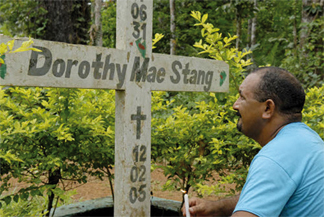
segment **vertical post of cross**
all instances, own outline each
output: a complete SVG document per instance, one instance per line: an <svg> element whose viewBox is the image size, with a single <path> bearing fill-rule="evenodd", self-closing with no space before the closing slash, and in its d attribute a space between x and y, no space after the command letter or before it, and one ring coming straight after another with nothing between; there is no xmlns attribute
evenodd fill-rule
<svg viewBox="0 0 324 217"><path fill-rule="evenodd" d="M131 66L127 68L124 90L116 90L115 153L115 189L114 216L150 216L150 191L151 143L151 101L150 84L142 79L147 70L147 64L152 53L152 15L153 1L149 0L119 0L117 3L117 33L116 48L127 51L127 60L124 61Z"/></svg>

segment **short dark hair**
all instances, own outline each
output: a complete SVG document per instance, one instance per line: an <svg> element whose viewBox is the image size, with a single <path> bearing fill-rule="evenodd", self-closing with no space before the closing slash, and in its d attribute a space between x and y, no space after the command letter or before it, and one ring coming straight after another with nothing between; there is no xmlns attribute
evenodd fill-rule
<svg viewBox="0 0 324 217"><path fill-rule="evenodd" d="M264 102L268 99L272 99L274 102L280 113L288 115L292 118L297 114L301 114L305 101L305 92L301 84L295 76L286 70L281 68L275 67L263 67L255 70L250 73L260 73L260 81L257 89L255 94L255 99L260 102Z"/></svg>

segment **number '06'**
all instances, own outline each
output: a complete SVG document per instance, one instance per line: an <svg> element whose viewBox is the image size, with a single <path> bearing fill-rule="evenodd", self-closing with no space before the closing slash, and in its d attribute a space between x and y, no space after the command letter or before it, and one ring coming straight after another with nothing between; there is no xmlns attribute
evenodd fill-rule
<svg viewBox="0 0 324 217"><path fill-rule="evenodd" d="M140 16L141 21L145 21L147 17L146 11L145 11L147 8L145 4L144 6L144 4L139 7L137 3L133 3L131 8L131 12L133 19L137 19Z"/></svg>

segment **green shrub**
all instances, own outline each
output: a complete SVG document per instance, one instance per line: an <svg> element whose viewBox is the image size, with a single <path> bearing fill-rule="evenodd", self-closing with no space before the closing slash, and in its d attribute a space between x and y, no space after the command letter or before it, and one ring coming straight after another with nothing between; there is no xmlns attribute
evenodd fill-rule
<svg viewBox="0 0 324 217"><path fill-rule="evenodd" d="M101 178L106 175L110 176L110 170L114 163L114 120L115 108L113 91L48 88L35 88L12 87L0 89L0 118L1 150L5 153L9 152L14 154L23 161L13 161L9 163L1 160L1 177L0 194L10 189L10 178L18 178L18 182L28 183L27 187L14 194L0 199L8 204L14 198L27 199L31 196L49 194L47 211L52 207L55 196L60 190L67 190L57 185L71 180L81 183L86 183L88 174Z"/></svg>

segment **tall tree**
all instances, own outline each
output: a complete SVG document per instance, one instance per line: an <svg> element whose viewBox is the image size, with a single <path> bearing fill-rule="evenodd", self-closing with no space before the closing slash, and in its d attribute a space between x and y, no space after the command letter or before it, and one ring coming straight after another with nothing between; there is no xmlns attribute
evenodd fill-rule
<svg viewBox="0 0 324 217"><path fill-rule="evenodd" d="M45 29L45 33L43 39L54 41L71 43L76 44L87 44L89 36L87 34L89 26L90 20L90 15L89 0L79 1L53 0L39 0L40 5L48 12L45 15L45 17L48 21ZM48 180L49 184L56 186L59 182L62 177L61 168L58 168L54 170L49 170ZM47 210L51 211L53 204L55 194L51 191L50 191L48 198L48 206ZM45 215L49 216L49 212Z"/></svg>
<svg viewBox="0 0 324 217"><path fill-rule="evenodd" d="M45 29L45 33L42 39L54 41L64 42L76 44L87 44L89 40L88 32L89 28L90 18L90 0L79 1L73 0L69 1L63 0L39 0L40 6L44 8L47 12L44 16L48 21Z"/></svg>
<svg viewBox="0 0 324 217"><path fill-rule="evenodd" d="M323 7L324 1L322 0L302 0L302 17L301 22L300 41L300 46L302 49L306 42L306 40L309 34L309 28L308 24L315 20L323 10L324 9Z"/></svg>
<svg viewBox="0 0 324 217"><path fill-rule="evenodd" d="M170 44L170 53L171 55L175 55L176 53L176 42L175 31L176 27L175 10L175 0L170 0L170 29L171 33Z"/></svg>
<svg viewBox="0 0 324 217"><path fill-rule="evenodd" d="M236 8L235 12L236 20L236 33L237 37L236 42L236 49L238 49L239 51L240 47L241 34L242 26L242 17L241 15L242 11L240 11L240 4L239 0L236 0L235 4Z"/></svg>
<svg viewBox="0 0 324 217"><path fill-rule="evenodd" d="M298 1L299 0L295 0L293 4L293 6L295 10L294 10L295 12L293 16L293 37L294 49L298 48L297 47L298 42L297 27L297 14L298 10L295 9L297 9Z"/></svg>
<svg viewBox="0 0 324 217"><path fill-rule="evenodd" d="M257 24L257 15L255 15L251 20L251 32L250 47L253 48L255 47L257 43L256 44L257 40L256 38ZM254 8L257 8L257 0L253 0ZM251 61L254 62L253 52L251 56Z"/></svg>
<svg viewBox="0 0 324 217"><path fill-rule="evenodd" d="M94 0L93 3L92 17L93 23L91 26L90 30L89 30L91 42L89 43L96 46L102 46L103 44L103 40L102 35L103 37L101 18L102 17L101 14L102 4L103 4L102 0Z"/></svg>
<svg viewBox="0 0 324 217"><path fill-rule="evenodd" d="M251 47L252 47L256 45L256 38L257 22L257 17L256 15L252 18L251 29ZM253 0L254 8L257 8L257 0Z"/></svg>

